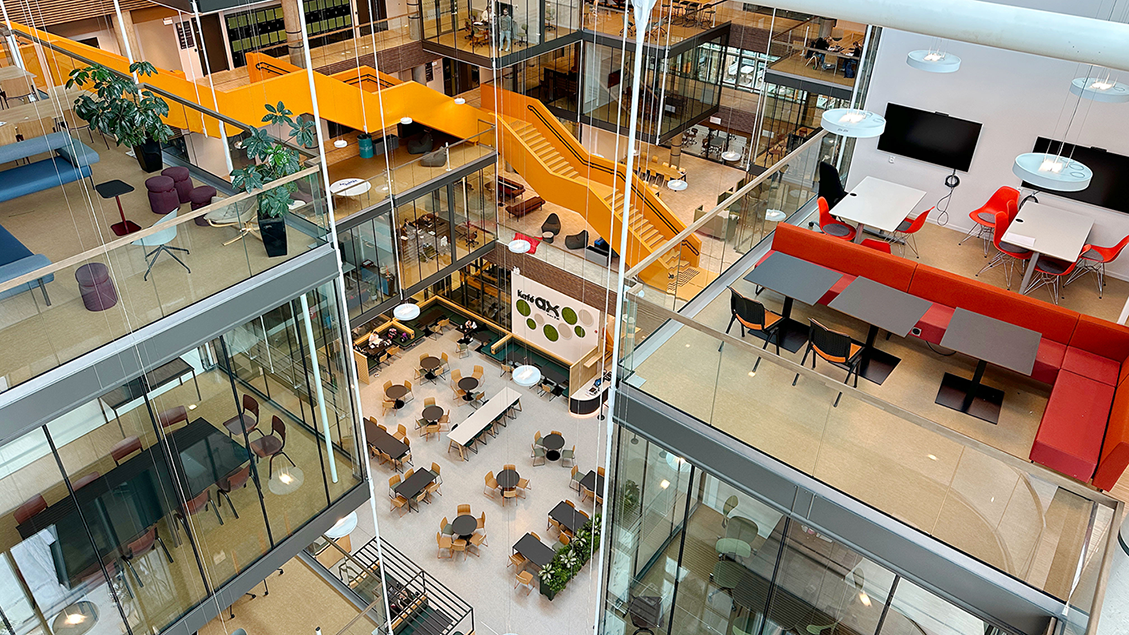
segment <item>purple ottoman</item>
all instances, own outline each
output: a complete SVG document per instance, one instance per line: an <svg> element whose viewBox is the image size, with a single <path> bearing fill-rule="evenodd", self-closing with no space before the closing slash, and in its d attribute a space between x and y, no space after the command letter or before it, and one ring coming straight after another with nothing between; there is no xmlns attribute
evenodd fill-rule
<svg viewBox="0 0 1129 635"><path fill-rule="evenodd" d="M80 266L74 271L84 305L87 310L96 312L106 310L116 305L118 299L114 285L108 274L108 269L104 264L95 262Z"/></svg>
<svg viewBox="0 0 1129 635"><path fill-rule="evenodd" d="M213 198L217 195L217 191L214 187L205 185L192 189L189 195L192 210L197 210L210 204ZM209 226L207 221L202 215L193 220L197 226Z"/></svg>
<svg viewBox="0 0 1129 635"><path fill-rule="evenodd" d="M173 178L166 176L154 176L145 181L152 212L156 214L164 215L178 208L180 204Z"/></svg>
<svg viewBox="0 0 1129 635"><path fill-rule="evenodd" d="M160 173L173 179L180 204L186 203L190 201L190 194L193 188L191 177L188 169L180 166L166 168Z"/></svg>

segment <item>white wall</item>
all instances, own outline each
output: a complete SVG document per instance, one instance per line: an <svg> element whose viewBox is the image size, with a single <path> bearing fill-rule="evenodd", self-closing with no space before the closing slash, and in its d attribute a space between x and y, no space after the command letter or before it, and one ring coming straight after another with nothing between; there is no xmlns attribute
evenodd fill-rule
<svg viewBox="0 0 1129 635"><path fill-rule="evenodd" d="M890 102L982 123L983 128L969 173L958 173L961 182L950 201L948 227L964 232L972 225L967 213L983 204L1000 185L1019 187L1021 180L1010 172L1015 156L1031 150L1037 136L1062 139L1072 109L1079 100L1067 91L1072 78L1086 75L1090 66L959 42L946 42L944 48L962 58L960 71L950 74L936 74L915 70L904 62L909 50L931 47L934 38L888 29L883 31L865 108L881 113ZM948 192L943 183L950 169L877 151L877 139L861 139L857 142L847 186L851 187L868 174L928 191L915 213L928 209ZM1129 117L1129 105L1081 101L1067 139L1070 143L1101 147L1116 154L1129 155L1129 129L1123 124ZM1094 218L1090 241L1099 245L1113 245L1129 233L1129 215L1041 192L1040 202ZM1110 264L1108 273L1129 280L1129 258Z"/></svg>

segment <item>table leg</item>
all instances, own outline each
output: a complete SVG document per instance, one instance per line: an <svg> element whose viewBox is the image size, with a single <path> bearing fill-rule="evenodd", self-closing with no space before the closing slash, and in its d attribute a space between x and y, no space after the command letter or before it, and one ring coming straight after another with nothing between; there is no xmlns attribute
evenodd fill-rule
<svg viewBox="0 0 1129 635"><path fill-rule="evenodd" d="M121 223L116 223L110 226L113 232L119 236L125 235L141 230L140 226L133 222L126 219L124 213L124 211L120 202L120 196L115 196L121 219Z"/></svg>
<svg viewBox="0 0 1129 635"><path fill-rule="evenodd" d="M1019 290L1019 294L1026 294L1030 286L1030 282L1036 267L1040 254L1037 252L1032 252L1032 256L1026 264L1024 275Z"/></svg>
<svg viewBox="0 0 1129 635"><path fill-rule="evenodd" d="M997 424L1004 396L1004 391L981 384L987 363L980 359L971 380L966 379L949 373L945 374L936 398L935 403L978 418L993 424Z"/></svg>
<svg viewBox="0 0 1129 635"><path fill-rule="evenodd" d="M785 297L781 314L783 318L777 332L777 337L781 347L793 353L797 352L807 343L809 327L790 318L794 300L790 297Z"/></svg>
<svg viewBox="0 0 1129 635"><path fill-rule="evenodd" d="M856 230L856 234L853 240L853 242L857 244L863 242L866 230L866 226L861 222L857 223Z"/></svg>
<svg viewBox="0 0 1129 635"><path fill-rule="evenodd" d="M868 331L866 342L859 364L859 375L874 383L881 385L901 360L895 356L875 348L875 343L880 329L872 324Z"/></svg>

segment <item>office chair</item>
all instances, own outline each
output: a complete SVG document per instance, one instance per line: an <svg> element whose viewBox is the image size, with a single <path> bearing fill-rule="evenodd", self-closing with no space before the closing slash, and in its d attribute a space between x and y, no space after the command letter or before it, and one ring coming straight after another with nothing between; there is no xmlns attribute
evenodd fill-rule
<svg viewBox="0 0 1129 635"><path fill-rule="evenodd" d="M820 227L824 234L836 238L840 238L849 242L854 240L856 233L856 229L850 225L840 222L833 217L830 212L830 207L827 201L824 197L820 196L817 200L819 212L819 221Z"/></svg>
<svg viewBox="0 0 1129 635"><path fill-rule="evenodd" d="M846 365L848 371L844 383L848 383L853 373L855 377L853 387L858 386L858 365L864 347L855 343L848 334L843 333L829 329L813 318L809 318L810 330L808 345L800 365L805 365L809 354L815 353L812 357L814 370L816 356L821 357L832 363ZM837 394L833 407L837 407L842 393ZM800 376L797 372L793 382L793 387Z"/></svg>
<svg viewBox="0 0 1129 635"><path fill-rule="evenodd" d="M1103 295L1105 264L1116 260L1129 242L1129 236L1125 236L1117 245L1110 247L1102 247L1089 244L1084 246L1077 266L1064 284L1064 286L1069 284L1086 273L1095 273L1100 299Z"/></svg>
<svg viewBox="0 0 1129 635"><path fill-rule="evenodd" d="M764 334L764 344L761 349L766 349L770 342L774 343L776 355L780 354L778 330L783 321L782 316L766 310L763 304L756 300L744 296L731 287L731 310L732 316L726 331L727 335L735 321L741 325L741 337L744 338L746 329L759 332ZM758 357L752 372L756 372L762 358Z"/></svg>
<svg viewBox="0 0 1129 635"><path fill-rule="evenodd" d="M839 202L846 197L847 193L843 187L840 176L836 168L828 162L820 162L819 169L818 196L822 197L826 199L830 207L834 207Z"/></svg>
<svg viewBox="0 0 1129 635"><path fill-rule="evenodd" d="M958 244L962 244L973 236L973 232L977 232L977 236L983 240L984 258L988 257L988 248L995 226L997 213L1002 211L1007 212L1009 209L1007 204L1009 201L1016 204L1015 213L1010 215L1009 220L1014 218L1018 211L1019 190L1008 186L1001 186L983 206L970 212L969 216L974 224L967 234Z"/></svg>
<svg viewBox="0 0 1129 635"><path fill-rule="evenodd" d="M904 257L905 254L905 248L908 244L915 255L919 260L919 253L916 244L916 239L914 235L923 228L929 214L936 208L932 207L917 216L916 218L911 219L908 217L901 222L893 232L895 240L900 239L902 248L901 252Z"/></svg>
<svg viewBox="0 0 1129 635"><path fill-rule="evenodd" d="M1001 211L996 214L992 241L998 251L994 258L976 274L977 276L984 271L1001 265L1005 266L1005 280L1010 291L1011 270L1017 262L1030 260L1032 252L1024 248L1002 241L1002 236L1006 234L1011 220L1015 216L1006 211ZM1007 201L1008 210L1015 207L1015 202Z"/></svg>

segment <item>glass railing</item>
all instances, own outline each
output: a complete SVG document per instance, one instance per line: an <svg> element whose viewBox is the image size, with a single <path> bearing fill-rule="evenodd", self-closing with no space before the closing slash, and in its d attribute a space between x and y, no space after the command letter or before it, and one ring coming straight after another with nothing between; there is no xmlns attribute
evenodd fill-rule
<svg viewBox="0 0 1129 635"><path fill-rule="evenodd" d="M0 374L9 386L16 385L325 243L330 221L317 168L310 168L266 185L266 189L281 187L293 190L291 210L282 217L284 224L261 229L264 223L257 219L259 193L233 195L192 211L153 217L152 225L51 264L42 256L23 272L0 283L0 302L8 318L0 326Z"/></svg>
<svg viewBox="0 0 1129 635"><path fill-rule="evenodd" d="M323 69L346 60L355 59L408 44L414 41L410 34L410 18L405 14L352 27L347 27L319 35L311 41L316 43L319 38L339 40L332 43L309 48L314 69Z"/></svg>
<svg viewBox="0 0 1129 635"><path fill-rule="evenodd" d="M780 72L850 87L854 85L860 56L852 54L856 43L860 49L864 39L863 33L834 29L825 39L827 46L823 47L818 43L823 27L818 18L814 17L806 21L792 24L786 21L780 22L784 29L777 28L770 39L768 54L776 60L769 67Z"/></svg>
<svg viewBox="0 0 1129 635"><path fill-rule="evenodd" d="M700 209L695 212L695 221L660 249L627 271L627 279L640 281L647 287L647 301L677 311L711 282L742 258L772 233L778 223L786 221L808 205L816 192L815 180L819 162L829 150L827 132L821 131L779 162L757 177L733 190L718 194L718 204L705 213ZM696 265L692 265L692 256L684 239L695 234L701 238L702 244ZM674 263L679 263L679 276L670 275Z"/></svg>
<svg viewBox="0 0 1129 635"><path fill-rule="evenodd" d="M693 320L651 302L651 290L638 286L627 293L621 341L621 365L626 383L873 507L1040 590L1089 612L1095 594L1077 583L1084 563L1104 557L1111 535L1117 501L1066 477L994 448L926 418L780 356L754 338L747 340L721 332L730 314L704 310Z"/></svg>

